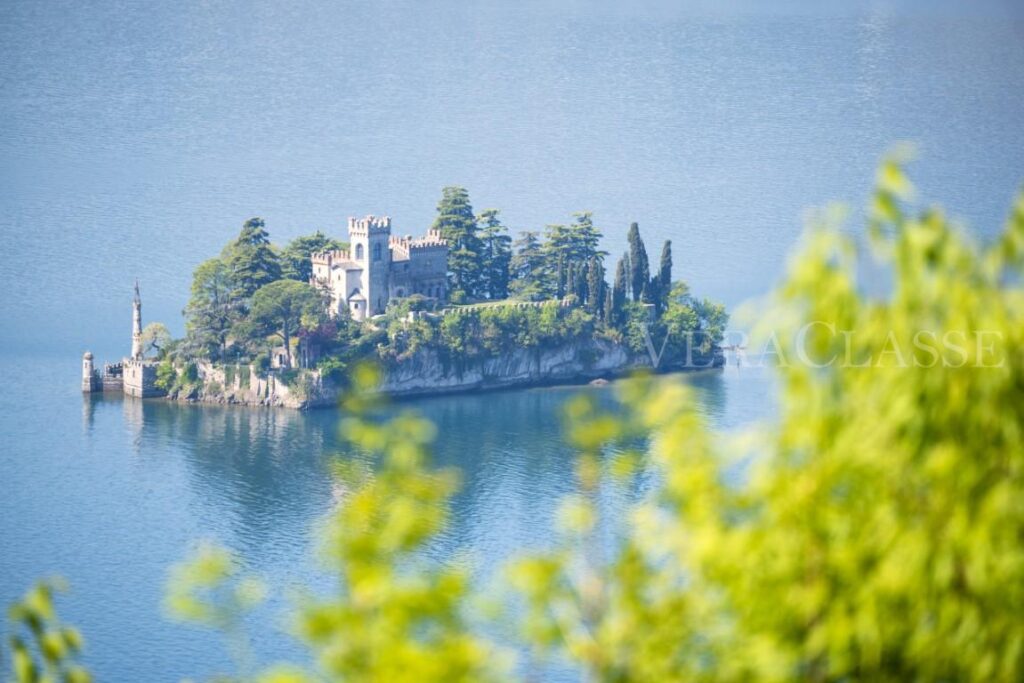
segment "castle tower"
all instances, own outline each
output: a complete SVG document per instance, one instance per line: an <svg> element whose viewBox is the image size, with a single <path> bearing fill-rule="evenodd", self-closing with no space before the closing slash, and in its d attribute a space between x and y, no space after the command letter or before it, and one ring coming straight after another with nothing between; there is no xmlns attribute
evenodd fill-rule
<svg viewBox="0 0 1024 683"><path fill-rule="evenodd" d="M389 298L389 276L391 265L391 257L389 245L391 228L391 217L377 217L370 215L363 219L349 218L348 230L349 234L351 258L362 267L360 282L360 292L366 300L367 315L377 315L385 311Z"/></svg>
<svg viewBox="0 0 1024 683"><path fill-rule="evenodd" d="M136 360L142 360L143 356L142 330L141 301L138 280L136 280L134 293L133 306L133 321L132 344L131 359Z"/></svg>

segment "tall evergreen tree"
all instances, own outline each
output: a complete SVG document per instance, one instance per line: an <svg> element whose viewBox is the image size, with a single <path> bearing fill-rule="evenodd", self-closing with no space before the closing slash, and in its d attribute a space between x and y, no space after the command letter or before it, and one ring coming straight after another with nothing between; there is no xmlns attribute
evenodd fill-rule
<svg viewBox="0 0 1024 683"><path fill-rule="evenodd" d="M629 265L629 258L627 253L618 262L612 291L611 314L609 321L613 325L618 326L622 324L625 316L625 307L628 297Z"/></svg>
<svg viewBox="0 0 1024 683"><path fill-rule="evenodd" d="M225 259L230 270L232 279L240 297L248 299L261 287L281 278L281 267L279 259L270 244L268 234L261 218L255 217L246 221L237 239L225 249Z"/></svg>
<svg viewBox="0 0 1024 683"><path fill-rule="evenodd" d="M509 293L511 250L511 239L505 226L501 223L498 209L487 209L479 215L480 237L483 248L482 276L486 296L491 300L508 298Z"/></svg>
<svg viewBox="0 0 1024 683"><path fill-rule="evenodd" d="M573 292L576 296L579 304L583 305L587 303L590 297L588 272L589 270L589 262L584 262L574 268L573 283Z"/></svg>
<svg viewBox="0 0 1024 683"><path fill-rule="evenodd" d="M564 297L566 292L567 268L566 258L564 253L556 253L556 297L560 298Z"/></svg>
<svg viewBox="0 0 1024 683"><path fill-rule="evenodd" d="M648 290L650 279L648 256L636 222L632 222L627 237L629 247L630 263L630 278L633 300L637 302L650 300Z"/></svg>
<svg viewBox="0 0 1024 683"><path fill-rule="evenodd" d="M554 287L546 273L546 256L538 233L533 231L524 231L513 245L513 255L510 262L510 290L517 298L534 301L550 297L554 292Z"/></svg>
<svg viewBox="0 0 1024 683"><path fill-rule="evenodd" d="M480 297L482 277L482 254L483 246L480 240L476 218L466 189L458 186L443 187L442 197L437 206L437 215L432 228L439 231L449 246L448 268L451 285L451 297L454 302Z"/></svg>
<svg viewBox="0 0 1024 683"><path fill-rule="evenodd" d="M660 260L659 270L656 280L655 292L656 296L656 303L659 315L667 309L670 294L672 286L672 261L671 240L666 240L663 245Z"/></svg>
<svg viewBox="0 0 1024 683"><path fill-rule="evenodd" d="M605 274L603 265L601 260L596 255L591 257L587 270L587 307L589 311L599 318L604 317L604 310L607 285L605 281Z"/></svg>

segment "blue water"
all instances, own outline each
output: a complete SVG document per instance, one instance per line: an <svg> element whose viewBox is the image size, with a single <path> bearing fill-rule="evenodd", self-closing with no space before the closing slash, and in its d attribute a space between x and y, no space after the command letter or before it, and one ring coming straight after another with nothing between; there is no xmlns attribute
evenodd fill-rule
<svg viewBox="0 0 1024 683"><path fill-rule="evenodd" d="M321 581L308 558L314 525L333 500L327 465L336 449L335 414L169 406L162 403L83 399L78 393L79 359L87 347L106 360L126 353L132 280L141 278L146 321L161 320L179 333L191 269L234 235L246 217L261 215L278 242L319 228L340 236L347 215L389 212L400 232L419 233L429 224L443 184L465 184L477 208L498 207L513 230L538 228L591 209L612 253L622 251L627 223L638 220L652 252L672 238L677 273L698 293L734 306L772 286L800 232L804 208L838 198L862 204L879 155L896 140L916 141L920 159L910 167L925 200L939 199L983 237L994 235L1024 175L1024 8L1013 2L943 2L696 3L687 10L649 3L627 11L612 3L384 2L6 2L0 7L0 376L0 602L11 600L38 574L62 573L74 586L60 606L88 636L88 662L104 681L172 681L229 667L214 639L162 620L158 601L166 570L198 537L213 536L239 551L247 566L281 586ZM421 401L415 405L442 425L436 460L466 470L451 530L433 551L474 557L483 575L513 553L550 542L549 519L556 497L571 488L569 452L558 436L558 406L574 390L550 389ZM733 368L692 378L711 425L727 429L771 414L770 382L761 370ZM260 650L272 658L296 653L279 631L280 594L253 624Z"/></svg>

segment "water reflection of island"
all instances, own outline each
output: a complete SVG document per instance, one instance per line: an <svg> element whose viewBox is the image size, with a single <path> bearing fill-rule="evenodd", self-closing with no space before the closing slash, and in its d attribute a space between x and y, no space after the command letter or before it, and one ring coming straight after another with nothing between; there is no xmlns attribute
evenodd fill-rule
<svg viewBox="0 0 1024 683"><path fill-rule="evenodd" d="M346 453L337 433L338 411L303 412L232 407L185 407L163 402L119 399L135 456L141 464L179 452L186 466L187 496L181 503L192 507L191 516L198 520L197 535L214 535L259 565L267 565L272 554L308 553L312 541L311 530L338 497L329 469L332 458L367 458L365 454ZM552 517L559 498L574 489L573 452L561 439L563 403L577 392L587 391L606 401L612 397L613 387L556 388L444 397L393 406L390 410L415 410L437 424L434 465L456 467L462 472L462 487L453 500L450 527L430 551L445 558L461 554L483 571L514 554L550 543ZM720 373L689 375L688 379L697 389L699 403L713 424L723 418L727 389ZM602 504L618 510L638 492L608 489ZM92 407L86 407L84 420L91 422Z"/></svg>

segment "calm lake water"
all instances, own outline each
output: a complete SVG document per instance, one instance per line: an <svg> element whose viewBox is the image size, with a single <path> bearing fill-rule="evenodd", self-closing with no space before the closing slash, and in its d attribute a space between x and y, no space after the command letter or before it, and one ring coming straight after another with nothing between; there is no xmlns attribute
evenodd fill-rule
<svg viewBox="0 0 1024 683"><path fill-rule="evenodd" d="M216 537L239 552L248 566L281 586L320 581L309 559L313 526L333 500L327 466L336 449L334 411L304 414L81 398L78 361L87 347L103 360L127 352L132 280L141 278L146 321L162 320L179 333L191 270L233 236L246 218L260 214L278 242L320 228L340 236L348 214L389 213L401 232L422 233L444 184L465 184L478 208L499 207L513 230L536 229L591 209L613 255L623 250L628 221L639 221L651 252L672 238L677 272L698 293L734 306L772 286L800 232L802 210L837 198L861 205L880 154L897 139L917 142L920 159L910 167L925 199L938 198L984 239L997 230L1024 175L1024 11L1016 2L864 2L772 3L771 13L748 1L725 10L705 1L686 11L653 4L627 13L611 3L482 3L72 2L0 2L0 377L0 603L14 598L37 576L59 572L74 586L60 606L89 638L88 662L104 681L169 681L226 667L220 646L205 634L162 621L158 602L166 570L199 537ZM466 472L452 529L433 551L473 558L482 575L515 552L547 543L554 500L571 487L569 453L558 437L559 406L574 389L547 389L428 400L414 404L441 426L436 459ZM770 379L754 368L691 376L711 424L727 429L771 414ZM278 596L255 622L260 649L270 658L294 653L276 618L286 603Z"/></svg>

